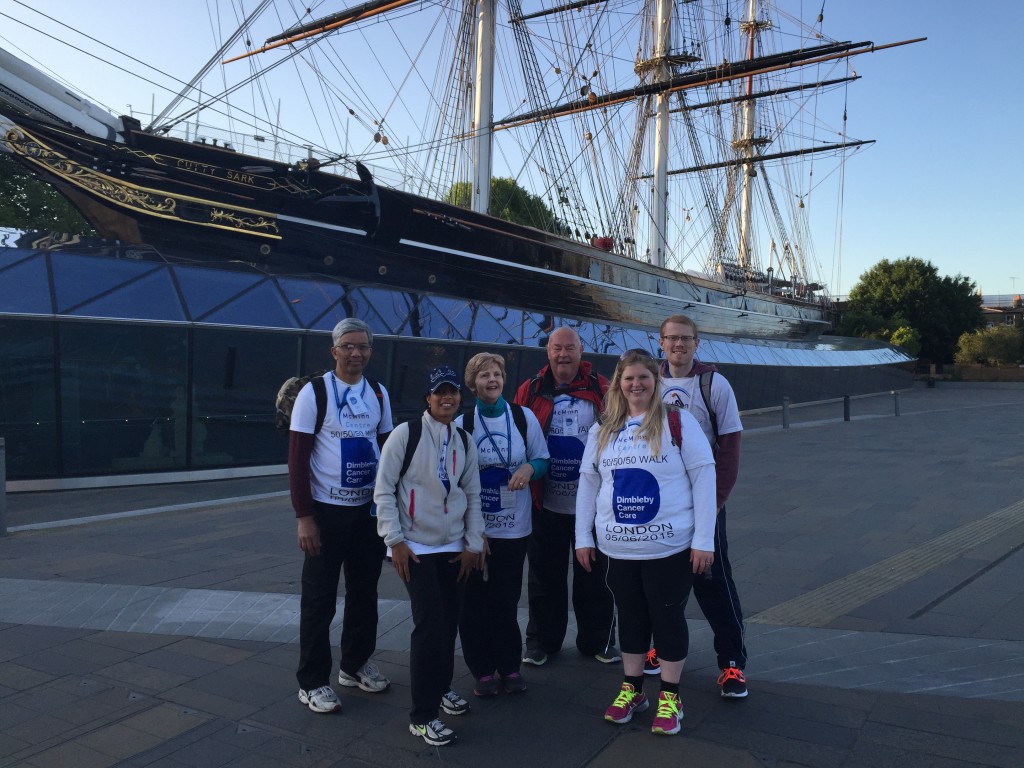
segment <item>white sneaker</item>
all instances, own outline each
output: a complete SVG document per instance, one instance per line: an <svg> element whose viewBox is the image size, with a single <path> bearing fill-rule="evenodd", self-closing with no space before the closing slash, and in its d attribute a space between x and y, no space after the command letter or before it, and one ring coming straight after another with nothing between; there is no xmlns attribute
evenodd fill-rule
<svg viewBox="0 0 1024 768"><path fill-rule="evenodd" d="M390 685L389 679L383 676L377 666L368 660L354 675L350 675L342 670L338 672L338 683L343 686L350 687L357 687L364 691L372 693L384 692Z"/></svg>
<svg viewBox="0 0 1024 768"><path fill-rule="evenodd" d="M454 732L439 720L439 719L435 719L424 725L409 724L409 731L412 735L422 737L426 743L435 746L441 746L449 744L456 739Z"/></svg>
<svg viewBox="0 0 1024 768"><path fill-rule="evenodd" d="M312 712L323 713L333 713L341 710L341 704L334 691L328 684L315 689L308 691L300 689L298 693L298 700L303 704L307 705Z"/></svg>
<svg viewBox="0 0 1024 768"><path fill-rule="evenodd" d="M466 700L450 689L441 697L440 706L445 713L451 716L459 716L469 712L471 707Z"/></svg>

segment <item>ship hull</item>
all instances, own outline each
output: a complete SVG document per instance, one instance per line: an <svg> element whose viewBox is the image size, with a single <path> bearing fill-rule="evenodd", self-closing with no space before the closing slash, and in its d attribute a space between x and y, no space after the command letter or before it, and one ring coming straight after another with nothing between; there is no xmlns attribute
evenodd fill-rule
<svg viewBox="0 0 1024 768"><path fill-rule="evenodd" d="M148 243L170 258L244 261L276 275L327 279L346 284L376 285L427 295L466 298L536 313L643 329L657 327L666 316L683 312L694 318L703 332L752 338L813 340L828 328L822 308L759 294L749 296L708 280L694 279L533 229L375 185L367 173L355 181L305 167L274 163L218 146L190 143L129 129L122 132L123 142L88 136L74 130L27 120L6 124L2 144L28 168L63 191L105 238L128 244Z"/></svg>

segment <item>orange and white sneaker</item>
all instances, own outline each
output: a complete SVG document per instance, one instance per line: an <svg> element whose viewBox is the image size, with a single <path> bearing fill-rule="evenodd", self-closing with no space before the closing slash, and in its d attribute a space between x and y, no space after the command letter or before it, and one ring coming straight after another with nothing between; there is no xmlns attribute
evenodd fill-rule
<svg viewBox="0 0 1024 768"><path fill-rule="evenodd" d="M662 691L659 696L656 714L653 720L651 729L652 733L659 735L672 735L680 732L683 715L682 706L678 694L666 691Z"/></svg>
<svg viewBox="0 0 1024 768"><path fill-rule="evenodd" d="M660 661L657 655L656 648L652 647L646 654L643 671L645 675L660 675Z"/></svg>
<svg viewBox="0 0 1024 768"><path fill-rule="evenodd" d="M723 669L721 674L716 681L721 687L721 696L724 698L745 698L748 694L748 690L746 684L746 679L742 671L733 665Z"/></svg>
<svg viewBox="0 0 1024 768"><path fill-rule="evenodd" d="M623 682L620 690L614 702L606 709L604 718L608 721L619 724L624 724L629 722L635 712L643 712L648 708L649 702L643 691L637 692L635 688L631 683Z"/></svg>

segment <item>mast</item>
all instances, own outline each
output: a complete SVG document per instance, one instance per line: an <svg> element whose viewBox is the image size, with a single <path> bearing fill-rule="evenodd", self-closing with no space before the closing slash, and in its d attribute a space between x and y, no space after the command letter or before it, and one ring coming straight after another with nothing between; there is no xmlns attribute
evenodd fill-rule
<svg viewBox="0 0 1024 768"><path fill-rule="evenodd" d="M665 267L668 246L667 235L667 185L670 117L669 112L669 92L660 92L655 97L654 154L652 196L652 215L650 239L650 262L656 266ZM672 0L656 0L653 58L651 62L653 81L657 83L668 81L671 76L668 63L668 55L671 43L671 16L673 7Z"/></svg>
<svg viewBox="0 0 1024 768"><path fill-rule="evenodd" d="M741 105L741 137L732 143L745 161L742 167L741 203L739 226L739 246L737 256L738 265L745 270L752 268L752 225L753 207L752 199L754 180L757 174L754 163L756 147L768 143L765 137L755 137L756 121L756 99L746 98ZM756 59L756 43L760 30L770 27L770 22L758 22L757 17L757 0L747 0L747 20L741 24L741 30L748 38L748 62ZM744 87L745 94L748 98L754 94L754 75L748 75Z"/></svg>
<svg viewBox="0 0 1024 768"><path fill-rule="evenodd" d="M496 0L477 0L477 27L475 79L473 175L471 205L473 211L486 214L489 208L490 184L492 168L494 49L496 18Z"/></svg>

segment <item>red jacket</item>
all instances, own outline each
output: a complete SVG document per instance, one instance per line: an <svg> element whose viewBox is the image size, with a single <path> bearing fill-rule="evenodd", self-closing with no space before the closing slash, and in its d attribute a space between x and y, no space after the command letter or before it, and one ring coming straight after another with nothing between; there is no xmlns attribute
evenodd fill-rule
<svg viewBox="0 0 1024 768"><path fill-rule="evenodd" d="M560 395L567 394L575 398L592 402L599 413L603 411L604 403L603 397L609 386L608 378L593 372L590 362L582 361L573 381L565 388L556 389L549 365L544 366L535 376L523 382L516 391L513 401L517 404L531 409L537 418L546 438L553 414L553 401L556 394ZM531 493L534 506L539 509L543 507L543 480L531 482Z"/></svg>

